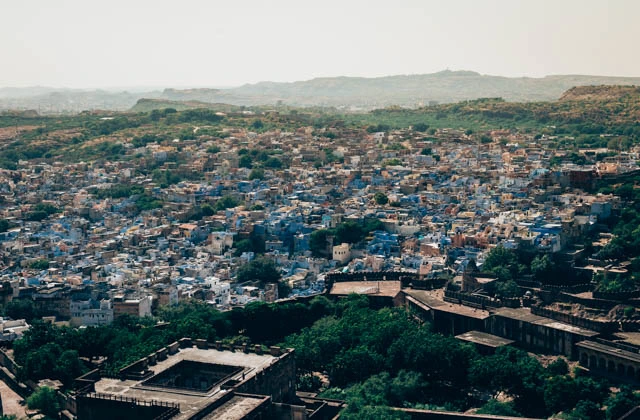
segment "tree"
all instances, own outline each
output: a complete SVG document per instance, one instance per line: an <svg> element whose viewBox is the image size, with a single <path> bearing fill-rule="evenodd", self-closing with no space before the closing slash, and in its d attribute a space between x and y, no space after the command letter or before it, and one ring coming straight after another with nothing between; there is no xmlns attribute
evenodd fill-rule
<svg viewBox="0 0 640 420"><path fill-rule="evenodd" d="M568 420L604 420L605 414L602 410L599 405L592 401L584 400L578 402L573 410L568 413L565 418Z"/></svg>
<svg viewBox="0 0 640 420"><path fill-rule="evenodd" d="M500 402L492 397L485 405L478 409L477 414L482 414L502 416L519 417L522 415L517 411L516 412L514 404L512 401L506 402Z"/></svg>
<svg viewBox="0 0 640 420"><path fill-rule="evenodd" d="M34 319L38 318L42 315L37 309L32 299L14 299L7 303L5 307L5 313L11 318L15 320L20 319L26 319L29 323Z"/></svg>
<svg viewBox="0 0 640 420"><path fill-rule="evenodd" d="M239 203L238 200L233 197L229 195L225 195L218 200L215 205L215 210L218 211L224 210L228 208L232 208L238 206Z"/></svg>
<svg viewBox="0 0 640 420"><path fill-rule="evenodd" d="M264 170L260 168L253 168L250 173L249 176L249 180L263 180L265 175Z"/></svg>
<svg viewBox="0 0 640 420"><path fill-rule="evenodd" d="M473 359L469 372L469 381L473 384L487 388L496 394L502 391L514 397L515 409L523 413L531 413L537 416L544 415L545 411L543 388L546 375L544 369L537 360L529 356L524 351L509 347L504 347L497 350L494 355L486 357Z"/></svg>
<svg viewBox="0 0 640 420"><path fill-rule="evenodd" d="M322 385L322 382L318 376L313 374L304 374L297 377L296 381L297 385L297 390L304 392L311 392L318 391Z"/></svg>
<svg viewBox="0 0 640 420"><path fill-rule="evenodd" d="M248 168L248 169L252 168L252 160L250 156L248 155L244 155L242 156L241 156L238 162L238 166L241 168Z"/></svg>
<svg viewBox="0 0 640 420"><path fill-rule="evenodd" d="M384 205L388 203L389 201L387 195L381 192L377 192L376 194L375 192L374 198L375 202L379 205Z"/></svg>
<svg viewBox="0 0 640 420"><path fill-rule="evenodd" d="M269 157L264 163L264 167L270 168L279 169L283 167L283 163L279 158L275 157Z"/></svg>
<svg viewBox="0 0 640 420"><path fill-rule="evenodd" d="M398 420L410 420L411 416L404 412L387 407L381 406L361 406L353 402L349 402L347 409L340 413L340 418L344 420L366 420L375 419Z"/></svg>
<svg viewBox="0 0 640 420"><path fill-rule="evenodd" d="M339 243L349 243L353 244L362 241L368 232L365 232L363 227L358 223L354 221L349 220L338 225L335 230L336 242Z"/></svg>
<svg viewBox="0 0 640 420"><path fill-rule="evenodd" d="M427 124L423 123L417 123L413 125L413 129L416 131L421 132L426 132L429 127Z"/></svg>
<svg viewBox="0 0 640 420"><path fill-rule="evenodd" d="M215 209L209 204L206 203L201 205L199 210L203 217L204 216L211 216L215 214Z"/></svg>
<svg viewBox="0 0 640 420"><path fill-rule="evenodd" d="M542 281L548 278L549 275L554 271L555 265L547 253L541 257L537 256L532 260L531 265L531 273L535 276L537 280Z"/></svg>
<svg viewBox="0 0 640 420"><path fill-rule="evenodd" d="M48 417L57 418L59 412L61 408L60 402L55 389L45 386L37 389L32 395L27 398L27 405L29 409L38 410Z"/></svg>
<svg viewBox="0 0 640 420"><path fill-rule="evenodd" d="M26 219L28 221L41 221L47 218L48 214L46 212L42 211L33 211L28 213L27 212Z"/></svg>
<svg viewBox="0 0 640 420"><path fill-rule="evenodd" d="M579 391L574 380L568 376L553 376L547 380L544 386L544 398L546 407L552 412L555 413L564 410L570 409L575 406L579 399Z"/></svg>
<svg viewBox="0 0 640 420"><path fill-rule="evenodd" d="M547 371L552 375L565 375L569 373L568 365L565 359L559 356L555 361L551 362L547 367Z"/></svg>
<svg viewBox="0 0 640 420"><path fill-rule="evenodd" d="M503 281L497 281L489 284L487 289L496 295L502 297L511 298L521 296L521 291L519 287L515 281L511 280L507 280Z"/></svg>
<svg viewBox="0 0 640 420"><path fill-rule="evenodd" d="M45 270L49 268L49 261L45 259L37 259L39 260L32 261L29 265L30 268L37 270Z"/></svg>
<svg viewBox="0 0 640 420"><path fill-rule="evenodd" d="M238 269L237 278L238 282L254 281L258 281L261 283L276 283L280 280L281 276L280 272L273 261L265 257L259 257L242 266Z"/></svg>
<svg viewBox="0 0 640 420"><path fill-rule="evenodd" d="M8 221L5 219L0 219L0 233L5 232L9 229L10 225Z"/></svg>
<svg viewBox="0 0 640 420"><path fill-rule="evenodd" d="M152 109L149 115L150 119L150 120L155 122L159 121L162 116L162 115L161 111L157 109L153 109L153 111Z"/></svg>
<svg viewBox="0 0 640 420"><path fill-rule="evenodd" d="M70 388L73 384L74 379L81 375L85 370L85 369L79 358L78 350L66 350L62 352L58 358L54 372L57 378L61 380L65 386Z"/></svg>
<svg viewBox="0 0 640 420"><path fill-rule="evenodd" d="M606 414L607 419L615 420L621 417L637 405L640 405L640 396L627 386L622 386L619 391L610 397L605 403L607 407Z"/></svg>
<svg viewBox="0 0 640 420"><path fill-rule="evenodd" d="M525 266L519 263L517 254L512 250L506 248L500 245L492 249L487 256L481 268L483 272L488 272L494 274L499 280L492 283L487 287L487 291L498 294L502 296L510 297L519 295L519 291L516 284L512 282L518 276L527 269Z"/></svg>
<svg viewBox="0 0 640 420"><path fill-rule="evenodd" d="M48 215L51 215L60 212L60 208L59 210L56 206L46 203L40 203L35 206L33 210L38 212L40 211L44 212Z"/></svg>
<svg viewBox="0 0 640 420"><path fill-rule="evenodd" d="M279 298L284 298L288 297L292 290L292 289L286 281L278 281L277 285Z"/></svg>
<svg viewBox="0 0 640 420"><path fill-rule="evenodd" d="M309 248L313 256L318 257L323 257L327 256L327 239L330 233L327 229L320 229L311 233L309 243Z"/></svg>
<svg viewBox="0 0 640 420"><path fill-rule="evenodd" d="M250 252L254 250L253 249L252 244L250 239L244 239L240 240L236 241L238 242L234 242L234 246L235 250L234 255L239 256L246 252Z"/></svg>
<svg viewBox="0 0 640 420"><path fill-rule="evenodd" d="M412 402L421 401L424 397L428 384L424 379L422 374L414 371L400 370L395 378L391 382L388 392L388 398L391 406L401 406L406 402Z"/></svg>
<svg viewBox="0 0 640 420"><path fill-rule="evenodd" d="M329 373L333 383L339 386L343 386L360 380L378 372L384 364L384 357L363 344L353 348L344 349L334 358L332 363L328 367Z"/></svg>

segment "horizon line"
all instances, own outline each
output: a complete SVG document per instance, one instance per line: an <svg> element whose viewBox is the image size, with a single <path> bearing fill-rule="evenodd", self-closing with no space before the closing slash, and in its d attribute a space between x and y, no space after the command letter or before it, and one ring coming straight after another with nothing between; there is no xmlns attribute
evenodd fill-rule
<svg viewBox="0 0 640 420"><path fill-rule="evenodd" d="M355 79L370 79L370 80L394 77L405 77L434 75L442 73L472 73L479 76L494 77L499 77L509 79L544 79L550 77L595 77L625 79L631 79L640 78L640 75L636 76L603 75L593 74L569 73L557 73L547 74L543 76L529 76L525 75L515 76L508 76L502 75L481 73L473 70L452 70L447 68L443 70L430 73L400 73L377 76L358 76L348 75L326 76L319 76L303 79L284 81L262 80L229 85L201 84L197 84L189 85L180 83L178 84L151 84L147 85L143 84L75 87L63 86L55 86L43 84L19 85L8 85L0 86L0 89L34 89L38 88L43 89L62 90L85 91L104 91L125 92L132 91L145 92L150 92L167 89L214 89L227 90L249 85L255 85L263 83L269 83L286 84L310 82L314 80L346 78Z"/></svg>

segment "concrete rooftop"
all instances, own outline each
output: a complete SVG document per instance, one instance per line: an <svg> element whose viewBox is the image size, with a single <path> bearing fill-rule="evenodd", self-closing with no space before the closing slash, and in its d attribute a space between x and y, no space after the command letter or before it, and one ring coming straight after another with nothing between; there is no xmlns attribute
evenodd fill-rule
<svg viewBox="0 0 640 420"><path fill-rule="evenodd" d="M489 318L490 314L488 311L454 303L444 301L444 289L432 290L419 290L407 289L405 292L410 296L424 304L435 310L440 311L463 315L469 317L479 319L484 319Z"/></svg>
<svg viewBox="0 0 640 420"><path fill-rule="evenodd" d="M455 337L463 341L469 342L495 348L512 344L515 342L509 339L504 338L490 334L479 331L470 331L459 335Z"/></svg>
<svg viewBox="0 0 640 420"><path fill-rule="evenodd" d="M336 295L347 295L351 293L363 294L371 296L394 297L401 291L401 281L358 281L354 282L335 282L329 294Z"/></svg>
<svg viewBox="0 0 640 420"><path fill-rule="evenodd" d="M539 325L572 333L588 337L598 336L601 333L584 328L557 321L552 319L532 314L530 308L501 308L495 312L495 315L531 323L532 324Z"/></svg>
<svg viewBox="0 0 640 420"><path fill-rule="evenodd" d="M227 391L221 389L220 383L205 393L201 392L147 385L143 384L144 380L122 380L111 378L103 378L95 383L95 392L145 400L155 400L180 404L180 414L173 419L185 419L196 413L213 401L223 396ZM185 348L150 367L150 370L157 374L184 360L206 363L244 367L242 371L228 379L240 380L252 377L279 359L267 353L263 354L223 351L212 349L201 349L193 347ZM240 405L236 411L230 411L230 406L225 403L219 409L226 406L228 413L245 411L250 406L255 408L256 399L247 399L241 396L236 396L229 401L239 398ZM226 416L225 419L241 418Z"/></svg>

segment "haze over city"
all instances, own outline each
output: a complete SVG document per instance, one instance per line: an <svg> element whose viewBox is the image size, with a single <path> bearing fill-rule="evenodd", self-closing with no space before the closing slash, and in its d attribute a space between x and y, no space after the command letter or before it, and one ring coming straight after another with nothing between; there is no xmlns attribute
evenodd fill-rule
<svg viewBox="0 0 640 420"><path fill-rule="evenodd" d="M476 71L482 74L539 77L552 74L582 74L620 76L640 76L640 57L634 53L640 30L635 21L640 14L640 2L632 0L604 1L441 1L402 0L391 3L387 1L341 1L305 2L281 0L267 2L255 1L236 2L189 0L177 4L173 1L111 1L97 7L95 3L78 0L52 2L38 0L26 2L3 2L0 6L0 36L5 64L0 69L0 86L48 86L69 88L231 86L262 81L292 81L331 76L351 76L374 77L387 75L432 73L446 69Z"/></svg>
<svg viewBox="0 0 640 420"><path fill-rule="evenodd" d="M470 0L182 1L0 0L0 419L275 420L509 420L513 419L626 420L640 418L640 61L638 54L640 0Z"/></svg>

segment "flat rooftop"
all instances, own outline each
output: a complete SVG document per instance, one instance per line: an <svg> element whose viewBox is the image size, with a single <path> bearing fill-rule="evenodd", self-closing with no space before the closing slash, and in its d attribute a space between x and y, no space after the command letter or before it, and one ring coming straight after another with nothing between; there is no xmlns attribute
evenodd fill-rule
<svg viewBox="0 0 640 420"><path fill-rule="evenodd" d="M173 419L186 419L198 412L212 402L225 395L228 391L221 389L222 382L217 384L205 392L192 391L185 389L163 387L144 383L146 380L123 380L112 378L101 378L95 385L95 391L99 393L145 400L153 400L180 404L180 413ZM155 365L148 368L157 375L184 361L188 361L230 366L242 368L226 379L230 379L240 381L244 378L250 378L265 369L279 358L268 354L245 353L240 351L234 352L228 350L204 349L194 347L182 348L178 353L169 356ZM229 412L239 412L256 402L255 399L246 399L235 395L230 401L237 397L241 405L238 410ZM231 420L239 417L228 416L223 418Z"/></svg>
<svg viewBox="0 0 640 420"><path fill-rule="evenodd" d="M490 317L489 311L484 310L463 305L444 301L444 289L432 290L422 290L406 289L405 293L420 302L434 310L457 314L477 319L485 319Z"/></svg>
<svg viewBox="0 0 640 420"><path fill-rule="evenodd" d="M515 341L490 334L483 332L474 330L455 336L455 338L468 342L494 348L500 347L513 344Z"/></svg>
<svg viewBox="0 0 640 420"><path fill-rule="evenodd" d="M530 308L501 308L495 312L495 316L498 316L513 319L558 330L564 331L587 337L593 337L598 335L601 333L595 331L580 327L561 322L548 318L532 314Z"/></svg>
<svg viewBox="0 0 640 420"><path fill-rule="evenodd" d="M204 417L203 420L223 420L242 419L268 400L270 399L266 396L264 397L256 396L240 395L236 394L230 399Z"/></svg>
<svg viewBox="0 0 640 420"><path fill-rule="evenodd" d="M576 347L592 350L615 357L625 359L632 362L637 364L640 363L640 354L624 350L604 344L596 342L590 341L583 341L576 344Z"/></svg>
<svg viewBox="0 0 640 420"><path fill-rule="evenodd" d="M640 332L617 332L615 335L623 339L625 344L635 345L636 346L640 346Z"/></svg>
<svg viewBox="0 0 640 420"><path fill-rule="evenodd" d="M330 293L332 295L347 295L352 293L368 295L370 296L395 297L401 290L401 281L357 281L355 282L335 282L332 287Z"/></svg>

